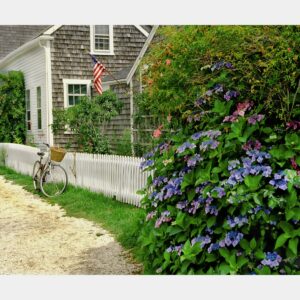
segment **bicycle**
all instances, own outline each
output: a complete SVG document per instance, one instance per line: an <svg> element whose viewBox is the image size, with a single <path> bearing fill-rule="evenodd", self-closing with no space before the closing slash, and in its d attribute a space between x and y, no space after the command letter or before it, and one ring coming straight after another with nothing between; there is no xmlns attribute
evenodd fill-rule
<svg viewBox="0 0 300 300"><path fill-rule="evenodd" d="M51 147L46 143L42 143L47 146L48 151L48 155L46 159L45 163L43 163L43 158L46 153L41 151L36 154L40 156L39 160L35 161L33 168L32 179L33 177L33 183L35 190L41 190L44 195L48 197L52 197L57 196L63 193L66 189L68 182L68 177L66 172L64 168L58 164L53 161L55 160L59 162L64 158L65 152L64 152L56 159L52 157L55 150L55 148Z"/></svg>

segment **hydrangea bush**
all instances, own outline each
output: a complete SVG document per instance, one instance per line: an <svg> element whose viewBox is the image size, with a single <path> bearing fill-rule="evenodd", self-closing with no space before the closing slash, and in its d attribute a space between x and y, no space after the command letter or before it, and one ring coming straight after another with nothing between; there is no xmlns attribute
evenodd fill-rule
<svg viewBox="0 0 300 300"><path fill-rule="evenodd" d="M166 133L160 144L147 154L140 168L153 171L144 193L143 203L147 211L147 215L140 238L142 252L145 257L147 272L162 274L300 274L298 247L300 232L299 223L300 217L300 204L298 200L300 184L300 149L299 122L292 120L282 124L275 122L263 105L256 104L231 85L229 89L221 82L210 87L182 114L186 125L178 131ZM210 66L209 72L218 78L224 67L230 76L234 76L235 68L231 62L218 61Z"/></svg>

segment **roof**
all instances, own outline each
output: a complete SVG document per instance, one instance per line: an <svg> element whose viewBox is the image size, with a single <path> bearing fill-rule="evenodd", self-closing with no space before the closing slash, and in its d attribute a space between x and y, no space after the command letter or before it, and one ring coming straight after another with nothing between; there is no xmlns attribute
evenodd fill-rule
<svg viewBox="0 0 300 300"><path fill-rule="evenodd" d="M51 26L47 25L0 25L0 60L6 56L13 51L29 41L34 39L40 35Z"/></svg>

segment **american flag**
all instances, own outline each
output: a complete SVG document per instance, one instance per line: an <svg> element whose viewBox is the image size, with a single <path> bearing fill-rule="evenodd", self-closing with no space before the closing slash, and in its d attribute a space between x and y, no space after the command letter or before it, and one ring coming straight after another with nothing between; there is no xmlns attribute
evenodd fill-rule
<svg viewBox="0 0 300 300"><path fill-rule="evenodd" d="M94 83L94 87L100 95L101 93L102 95L102 83L101 76L105 70L105 67L97 60L95 56L91 55L94 65L93 69Z"/></svg>

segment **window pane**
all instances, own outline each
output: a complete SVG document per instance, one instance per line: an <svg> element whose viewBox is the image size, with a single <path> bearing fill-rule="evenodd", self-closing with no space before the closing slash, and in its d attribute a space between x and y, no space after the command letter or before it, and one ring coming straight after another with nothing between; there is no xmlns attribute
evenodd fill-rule
<svg viewBox="0 0 300 300"><path fill-rule="evenodd" d="M30 110L30 90L27 90L26 93L26 109L29 110Z"/></svg>
<svg viewBox="0 0 300 300"><path fill-rule="evenodd" d="M69 94L73 94L74 93L73 89L73 85L69 84L68 87L68 92Z"/></svg>
<svg viewBox="0 0 300 300"><path fill-rule="evenodd" d="M41 108L41 87L37 87L37 108Z"/></svg>
<svg viewBox="0 0 300 300"><path fill-rule="evenodd" d="M42 113L40 108L38 111L38 129L42 129Z"/></svg>
<svg viewBox="0 0 300 300"><path fill-rule="evenodd" d="M109 38L96 36L95 39L95 49L98 50L109 50Z"/></svg>
<svg viewBox="0 0 300 300"><path fill-rule="evenodd" d="M82 94L86 95L87 93L87 86L85 85L81 85L81 94Z"/></svg>
<svg viewBox="0 0 300 300"><path fill-rule="evenodd" d="M69 96L69 106L70 106L74 105L74 101L73 96Z"/></svg>
<svg viewBox="0 0 300 300"><path fill-rule="evenodd" d="M31 120L31 116L30 111L27 111L27 121Z"/></svg>
<svg viewBox="0 0 300 300"><path fill-rule="evenodd" d="M80 85L74 85L74 94L80 94Z"/></svg>
<svg viewBox="0 0 300 300"><path fill-rule="evenodd" d="M77 105L80 101L80 96L74 96L75 105L76 103Z"/></svg>
<svg viewBox="0 0 300 300"><path fill-rule="evenodd" d="M31 130L31 122L29 120L27 123L27 130Z"/></svg>
<svg viewBox="0 0 300 300"><path fill-rule="evenodd" d="M109 35L109 25L96 25L94 26L95 30L95 34L104 34Z"/></svg>

